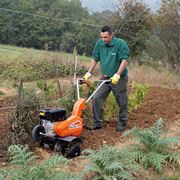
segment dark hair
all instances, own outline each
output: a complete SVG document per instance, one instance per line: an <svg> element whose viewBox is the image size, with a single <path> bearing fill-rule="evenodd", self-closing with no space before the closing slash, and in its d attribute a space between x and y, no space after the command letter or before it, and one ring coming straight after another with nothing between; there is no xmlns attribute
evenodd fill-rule
<svg viewBox="0 0 180 180"><path fill-rule="evenodd" d="M102 27L101 32L109 32L107 33L112 34L113 31L111 27L107 26L103 26L105 27Z"/></svg>

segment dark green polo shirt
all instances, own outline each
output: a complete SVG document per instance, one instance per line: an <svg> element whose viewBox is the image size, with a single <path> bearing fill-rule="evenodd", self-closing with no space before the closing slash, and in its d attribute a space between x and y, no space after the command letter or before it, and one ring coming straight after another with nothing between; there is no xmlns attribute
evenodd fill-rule
<svg viewBox="0 0 180 180"><path fill-rule="evenodd" d="M99 39L96 44L93 51L92 56L93 59L100 62L101 70L101 74L103 75L107 75L108 77L112 77L118 71L120 64L122 61L123 60L128 60L129 54L129 49L127 43L122 39L120 39L113 37L112 40L109 45L106 45L103 41L102 39ZM124 76L128 72L127 69L127 67L121 75L122 76Z"/></svg>

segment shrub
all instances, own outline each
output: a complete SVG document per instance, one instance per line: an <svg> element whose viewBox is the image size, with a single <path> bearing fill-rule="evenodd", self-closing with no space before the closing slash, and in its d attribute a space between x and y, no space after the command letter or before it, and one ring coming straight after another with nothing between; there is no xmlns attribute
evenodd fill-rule
<svg viewBox="0 0 180 180"><path fill-rule="evenodd" d="M37 82L37 87L42 91L42 95L41 99L42 97L44 101L47 102L51 101L53 97L56 93L57 89L55 82L55 81L50 82L52 83L47 84L45 80L40 80L38 81Z"/></svg>
<svg viewBox="0 0 180 180"><path fill-rule="evenodd" d="M44 79L44 78L47 79L57 77L65 77L71 74L70 69L71 67L63 62L57 62L55 65L52 60L44 61L46 60L28 59L30 60L20 59L16 59L13 61L6 61L4 62L0 61L0 66L1 64L3 68L0 68L0 78L3 79L8 79L12 80L14 79L16 80L21 78L24 81L30 81ZM87 71L85 67L81 65L77 68L77 73L78 75L82 75Z"/></svg>
<svg viewBox="0 0 180 180"><path fill-rule="evenodd" d="M72 110L73 108L74 102L72 98L72 96L67 96L69 97L64 98L63 97L59 103L59 106L66 109L66 116L68 117L72 114Z"/></svg>
<svg viewBox="0 0 180 180"><path fill-rule="evenodd" d="M118 116L119 108L119 107L114 96L112 92L111 92L108 97L106 103L105 101L104 114L105 119L109 119L113 117L117 117Z"/></svg>
<svg viewBox="0 0 180 180"><path fill-rule="evenodd" d="M134 109L138 108L143 103L144 99L148 93L149 91L149 86L146 84L142 84L134 82L133 85L133 93L129 94L128 99L128 112L130 112ZM107 99L106 104L105 102L104 113L105 119L110 119L108 118L116 117L118 113L119 109L119 108L115 99L112 92L111 92Z"/></svg>
<svg viewBox="0 0 180 180"><path fill-rule="evenodd" d="M15 111L9 119L11 126L11 128L8 134L9 145L10 144L23 144L30 143L32 139L31 136L31 132L34 125L38 123L38 118L39 102L39 98L38 98L33 90L23 89L22 93L19 97L20 99L16 106Z"/></svg>
<svg viewBox="0 0 180 180"><path fill-rule="evenodd" d="M133 85L134 86L133 89L133 93L128 96L128 112L130 112L134 109L138 108L143 103L144 99L148 93L149 91L149 86L146 84L142 84L134 82Z"/></svg>

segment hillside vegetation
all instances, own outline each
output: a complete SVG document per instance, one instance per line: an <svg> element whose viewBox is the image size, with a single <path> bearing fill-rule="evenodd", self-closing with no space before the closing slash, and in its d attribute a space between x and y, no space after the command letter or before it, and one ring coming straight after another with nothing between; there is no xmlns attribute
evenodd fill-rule
<svg viewBox="0 0 180 180"><path fill-rule="evenodd" d="M77 55L77 68L76 72L79 77L83 76L87 69L91 59L85 56L81 56L76 54L76 51L74 54L70 54L62 52L56 52L45 50L38 50L34 49L22 48L14 46L4 45L0 45L0 75L1 83L0 87L2 95L9 94L14 88L14 84L18 84L21 79L22 81L29 82L24 85L28 87L32 86L35 87L35 81L41 80L45 80L57 78L65 81L66 77L69 76L69 80L71 79L70 77L73 76L73 71L75 60L75 58ZM167 70L161 66L158 67L153 64L149 65L136 65L130 60L129 68L129 72L130 82L135 81L137 82L151 84L151 86L167 87L172 88L180 89L180 77L177 73ZM98 68L94 73L94 78L98 77L99 73Z"/></svg>
<svg viewBox="0 0 180 180"><path fill-rule="evenodd" d="M25 48L21 48L13 46L10 46L0 45L0 79L3 80L18 80L22 79L24 81L30 81L42 79L47 79L57 77L64 77L71 74L70 70L71 71L70 67L74 62L74 58L72 54L62 53L49 51L45 51ZM79 59L77 70L77 74L82 75L86 70L84 66L82 63L86 64L87 58L88 57L84 57L80 56Z"/></svg>

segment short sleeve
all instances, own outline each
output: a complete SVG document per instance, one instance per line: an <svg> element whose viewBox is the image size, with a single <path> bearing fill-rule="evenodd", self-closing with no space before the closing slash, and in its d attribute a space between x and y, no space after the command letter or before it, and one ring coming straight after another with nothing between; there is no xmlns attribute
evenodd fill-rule
<svg viewBox="0 0 180 180"><path fill-rule="evenodd" d="M129 56L129 49L127 43L123 40L121 38L120 43L118 50L118 58L120 61L124 60L128 60Z"/></svg>

